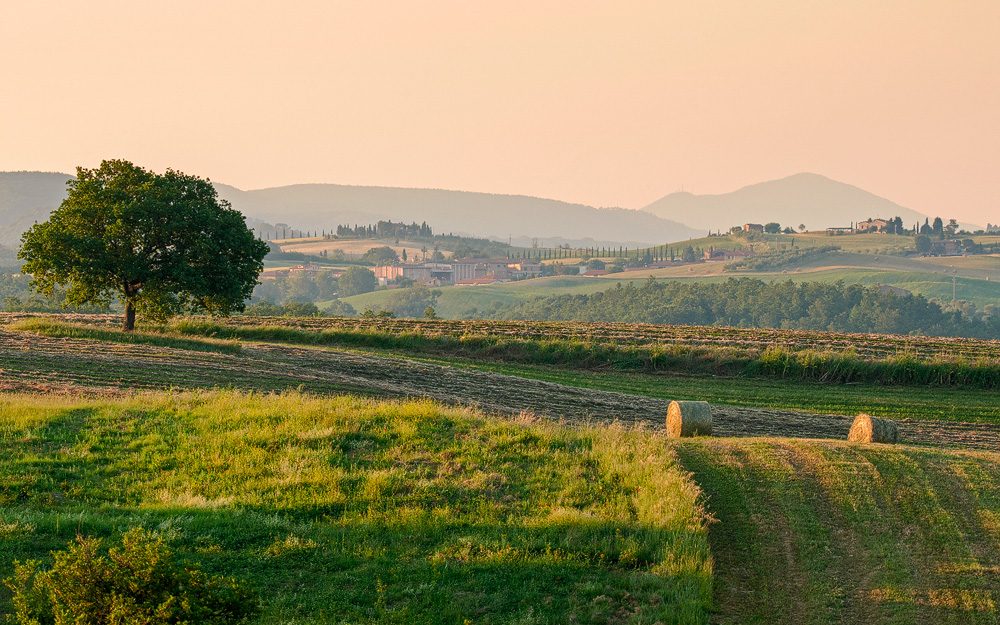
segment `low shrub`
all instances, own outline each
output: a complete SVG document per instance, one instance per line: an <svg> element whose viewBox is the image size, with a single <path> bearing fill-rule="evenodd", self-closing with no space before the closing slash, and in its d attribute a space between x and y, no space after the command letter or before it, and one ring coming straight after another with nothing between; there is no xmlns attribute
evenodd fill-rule
<svg viewBox="0 0 1000 625"><path fill-rule="evenodd" d="M159 536L134 527L125 534L120 545L103 552L101 538L78 537L63 551L54 553L55 562L50 570L41 570L39 561L15 562L15 575L3 581L14 592L15 622L21 625L168 625L194 623L207 625L237 623L257 613L258 602L255 596L234 579L207 576L195 565L177 562L173 553Z"/></svg>

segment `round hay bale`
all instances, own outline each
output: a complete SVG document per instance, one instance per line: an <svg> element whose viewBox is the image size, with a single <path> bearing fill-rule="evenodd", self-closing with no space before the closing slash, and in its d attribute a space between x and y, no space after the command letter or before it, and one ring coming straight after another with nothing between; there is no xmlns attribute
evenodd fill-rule
<svg viewBox="0 0 1000 625"><path fill-rule="evenodd" d="M703 401L672 401L669 405L667 413L666 424L668 436L672 438L698 436L710 436L712 432L712 416L709 404Z"/></svg>
<svg viewBox="0 0 1000 625"><path fill-rule="evenodd" d="M872 417L866 414L860 414L855 419L849 431L847 440L857 442L894 443L898 442L898 428L894 422L886 419Z"/></svg>

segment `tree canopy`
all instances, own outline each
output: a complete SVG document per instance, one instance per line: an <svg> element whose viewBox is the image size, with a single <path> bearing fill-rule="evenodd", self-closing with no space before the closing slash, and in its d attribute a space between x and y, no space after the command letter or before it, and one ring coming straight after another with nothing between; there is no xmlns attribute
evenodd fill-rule
<svg viewBox="0 0 1000 625"><path fill-rule="evenodd" d="M35 225L23 235L19 257L25 261L22 271L33 274L33 287L48 296L60 285L69 285L65 300L72 305L90 304L107 305L117 298L125 306L124 330L133 330L136 314L158 322L185 311L226 315L242 309L256 282L269 247L247 228L243 215L218 198L214 188L209 181L168 169L162 176L123 160L109 160L96 169L77 168L77 178L68 182L69 195L44 223Z"/></svg>
<svg viewBox="0 0 1000 625"><path fill-rule="evenodd" d="M361 260L367 262L380 265L391 265L399 262L399 257L392 247L385 246L371 248L363 254Z"/></svg>
<svg viewBox="0 0 1000 625"><path fill-rule="evenodd" d="M537 298L517 303L500 304L476 313L479 318L642 323L772 328L850 332L906 334L913 333L934 336L958 336L995 339L1000 337L1000 317L990 305L980 312L968 301L962 307L931 301L920 295L901 296L856 284L809 282L767 282L751 278L733 278L717 283L659 282L651 278L641 285L621 284L602 292Z"/></svg>
<svg viewBox="0 0 1000 625"><path fill-rule="evenodd" d="M339 297L345 297L374 291L377 285L377 280L374 274L371 270L360 267L350 267L339 277Z"/></svg>

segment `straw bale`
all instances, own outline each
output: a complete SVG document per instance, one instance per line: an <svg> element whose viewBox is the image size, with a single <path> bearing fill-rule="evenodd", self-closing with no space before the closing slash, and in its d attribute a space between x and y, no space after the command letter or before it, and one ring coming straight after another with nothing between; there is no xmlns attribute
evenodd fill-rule
<svg viewBox="0 0 1000 625"><path fill-rule="evenodd" d="M703 401L672 401L669 405L666 419L667 433L669 437L688 437L701 435L710 436L712 432L712 416L709 404Z"/></svg>
<svg viewBox="0 0 1000 625"><path fill-rule="evenodd" d="M886 419L872 417L866 414L860 414L855 419L850 429L847 440L857 442L896 443L898 439L898 428L894 422Z"/></svg>

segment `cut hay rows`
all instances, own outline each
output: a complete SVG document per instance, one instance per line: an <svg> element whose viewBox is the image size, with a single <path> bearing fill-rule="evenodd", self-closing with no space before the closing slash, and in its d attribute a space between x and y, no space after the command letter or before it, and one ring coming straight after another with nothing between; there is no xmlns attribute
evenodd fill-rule
<svg viewBox="0 0 1000 625"><path fill-rule="evenodd" d="M952 358L971 361L1000 360L1000 341L952 338L742 328L658 325L651 324L468 320L385 319L339 318L286 318L235 316L228 318L200 318L205 321L233 326L275 326L314 331L339 330L364 332L378 331L394 334L416 334L429 337L505 337L529 340L562 339L623 346L679 345L693 347L729 347L753 357L773 347L795 351L810 350L820 352L849 353L866 360L904 355L920 360L936 359L945 354ZM51 317L66 321L120 327L122 317L114 315L49 315L29 313L0 313L0 322L9 322L31 317Z"/></svg>
<svg viewBox="0 0 1000 625"><path fill-rule="evenodd" d="M514 414L525 412L567 420L622 421L662 429L669 402L659 399L569 386L501 374L328 349L265 344L244 346L240 355L200 352L161 347L46 337L0 330L0 390L72 393L117 393L137 389L186 389L224 387L270 391L299 388L318 394L350 392L392 397L428 397L448 403L479 407L487 411ZM853 418L735 406L712 405L712 436L754 436L845 439ZM901 439L908 443L995 450L1000 448L1000 426L929 421L898 420Z"/></svg>

